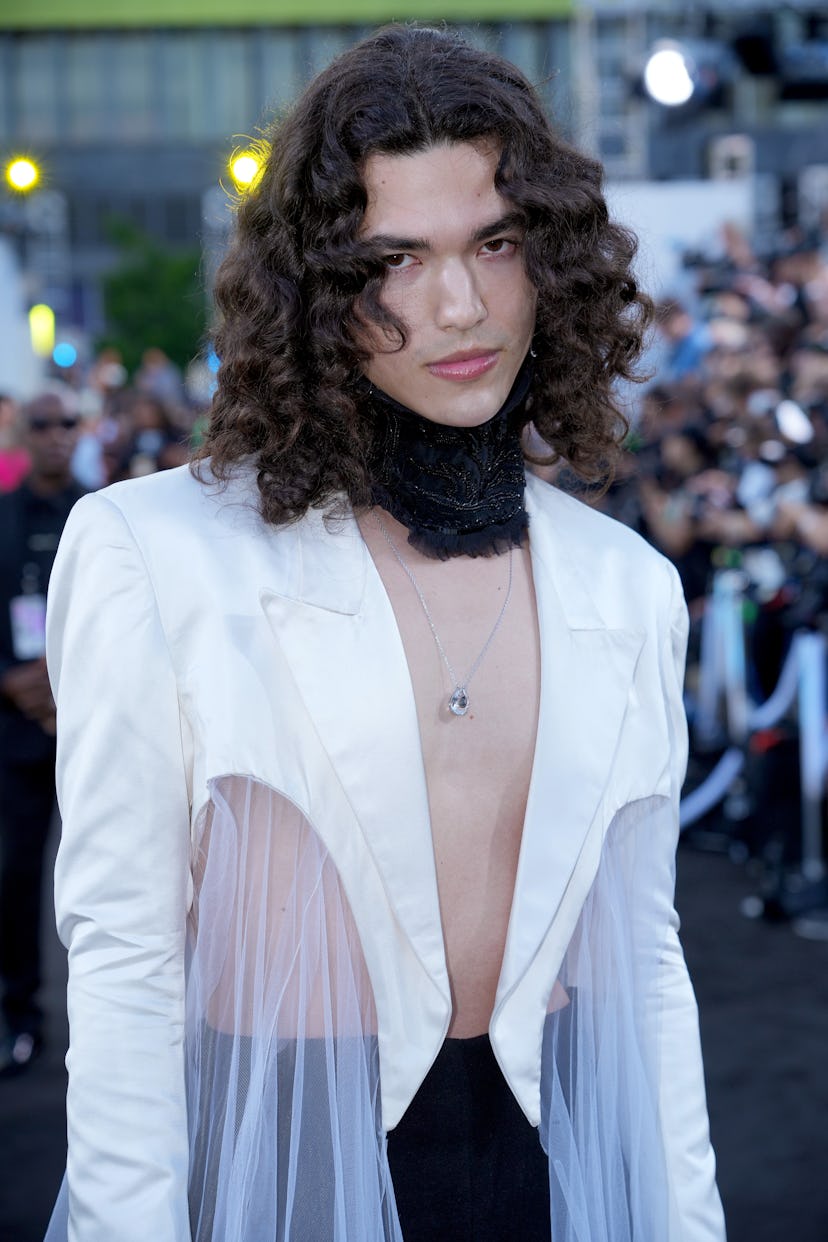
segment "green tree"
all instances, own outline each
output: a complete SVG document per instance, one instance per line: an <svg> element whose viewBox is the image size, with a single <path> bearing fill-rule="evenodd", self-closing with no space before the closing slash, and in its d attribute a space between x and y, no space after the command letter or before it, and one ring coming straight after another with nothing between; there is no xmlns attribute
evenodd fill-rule
<svg viewBox="0 0 828 1242"><path fill-rule="evenodd" d="M110 225L110 233L120 252L120 263L102 280L107 331L99 344L119 348L126 368L132 373L140 362L144 349L159 347L182 369L200 352L206 328L206 308L200 273L201 254L197 248L170 250L125 222L115 221Z"/></svg>

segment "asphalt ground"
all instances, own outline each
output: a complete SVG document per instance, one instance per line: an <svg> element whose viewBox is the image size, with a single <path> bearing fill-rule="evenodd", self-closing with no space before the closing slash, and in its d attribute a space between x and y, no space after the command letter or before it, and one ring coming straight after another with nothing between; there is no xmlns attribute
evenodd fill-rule
<svg viewBox="0 0 828 1242"><path fill-rule="evenodd" d="M828 943L798 939L788 925L749 920L739 912L740 901L756 889L748 870L723 855L684 848L679 851L677 904L682 918L682 939L699 1001L711 1124L730 1242L828 1242ZM67 1036L64 1002L65 962L50 922L47 931L45 999L49 1015L49 1043L41 1058L20 1078L0 1081L0 1242L41 1242L65 1163L64 1071L62 1058Z"/></svg>

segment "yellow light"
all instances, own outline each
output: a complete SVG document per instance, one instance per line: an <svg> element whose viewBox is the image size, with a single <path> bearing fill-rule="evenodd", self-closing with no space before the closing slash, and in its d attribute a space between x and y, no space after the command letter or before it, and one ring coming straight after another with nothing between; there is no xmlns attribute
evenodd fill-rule
<svg viewBox="0 0 828 1242"><path fill-rule="evenodd" d="M241 187L249 187L255 180L262 168L262 158L256 151L246 150L233 156L230 162L230 172L236 184Z"/></svg>
<svg viewBox="0 0 828 1242"><path fill-rule="evenodd" d="M55 344L55 315L51 307L45 304L38 304L31 307L29 311L29 318L30 334L33 351L40 357L51 357Z"/></svg>
<svg viewBox="0 0 828 1242"><path fill-rule="evenodd" d="M16 157L6 167L5 174L7 182L14 190L23 193L27 192L34 188L40 179L40 171L35 163L31 159L24 157Z"/></svg>

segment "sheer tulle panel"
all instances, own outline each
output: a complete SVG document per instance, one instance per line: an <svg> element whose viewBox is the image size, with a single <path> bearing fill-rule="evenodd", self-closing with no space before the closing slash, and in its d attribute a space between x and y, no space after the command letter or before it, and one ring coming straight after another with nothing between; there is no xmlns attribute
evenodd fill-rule
<svg viewBox="0 0 828 1242"><path fill-rule="evenodd" d="M68 1182L65 1172L57 1197L44 1238L44 1242L67 1242L68 1236L68 1212L69 1208L68 1191Z"/></svg>
<svg viewBox="0 0 828 1242"><path fill-rule="evenodd" d="M554 1242L651 1242L668 1237L667 1179L657 1106L655 1050L658 1038L658 1015L654 1001L660 949L646 897L656 878L648 875L653 839L636 831L662 798L626 806L610 826L598 871L550 999L543 1041L541 1139L549 1158L552 1224Z"/></svg>
<svg viewBox="0 0 828 1242"><path fill-rule="evenodd" d="M187 1082L191 1138L190 1215L194 1242L401 1242L380 1121L379 1072L375 1010L368 976L353 920L334 865L312 828L293 804L250 778L228 777L214 783L198 847L195 896L188 957L187 1004Z"/></svg>

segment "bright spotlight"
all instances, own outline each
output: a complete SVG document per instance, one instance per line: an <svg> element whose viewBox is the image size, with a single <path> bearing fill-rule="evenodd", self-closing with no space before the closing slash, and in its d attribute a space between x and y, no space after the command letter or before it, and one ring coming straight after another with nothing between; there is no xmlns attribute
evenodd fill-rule
<svg viewBox="0 0 828 1242"><path fill-rule="evenodd" d="M16 157L7 164L5 171L6 181L11 188L21 193L25 193L33 189L37 184L40 178L40 171L37 165L30 159L26 157Z"/></svg>
<svg viewBox="0 0 828 1242"><path fill-rule="evenodd" d="M52 355L55 345L55 317L53 309L45 304L38 304L31 307L28 313L32 349L37 356L47 358Z"/></svg>
<svg viewBox="0 0 828 1242"><path fill-rule="evenodd" d="M693 66L688 56L678 44L662 44L655 49L648 59L644 69L643 78L645 89L652 99L659 104L670 107L683 105L691 99L695 89L692 71Z"/></svg>
<svg viewBox="0 0 828 1242"><path fill-rule="evenodd" d="M234 181L240 187L248 187L254 182L262 167L262 159L256 152L249 150L234 155L230 162L230 171Z"/></svg>

